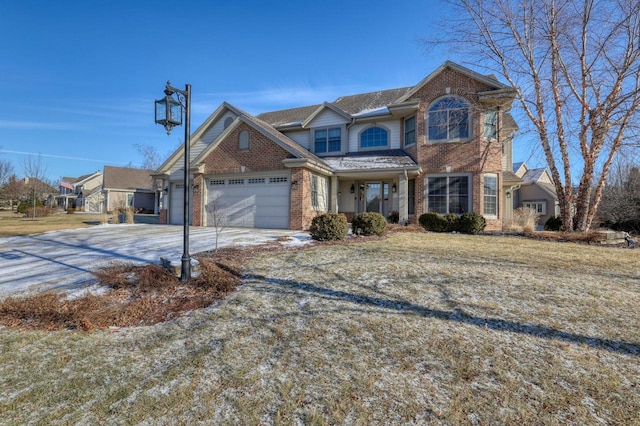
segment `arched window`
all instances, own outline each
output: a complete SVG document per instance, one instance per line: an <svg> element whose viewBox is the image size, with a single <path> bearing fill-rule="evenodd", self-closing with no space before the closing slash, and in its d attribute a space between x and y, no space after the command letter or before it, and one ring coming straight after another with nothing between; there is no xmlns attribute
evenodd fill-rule
<svg viewBox="0 0 640 426"><path fill-rule="evenodd" d="M362 132L360 135L360 147L363 148L384 147L388 146L388 131L381 127L370 127Z"/></svg>
<svg viewBox="0 0 640 426"><path fill-rule="evenodd" d="M249 132L246 130L242 130L239 135L239 149L242 150L247 150L249 149L250 137Z"/></svg>
<svg viewBox="0 0 640 426"><path fill-rule="evenodd" d="M470 109L468 103L462 99L453 97L446 97L435 102L428 110L428 137L430 141L456 141L469 139L470 134L469 115Z"/></svg>
<svg viewBox="0 0 640 426"><path fill-rule="evenodd" d="M225 117L223 128L226 129L233 123L234 119L234 118L230 116L226 118Z"/></svg>

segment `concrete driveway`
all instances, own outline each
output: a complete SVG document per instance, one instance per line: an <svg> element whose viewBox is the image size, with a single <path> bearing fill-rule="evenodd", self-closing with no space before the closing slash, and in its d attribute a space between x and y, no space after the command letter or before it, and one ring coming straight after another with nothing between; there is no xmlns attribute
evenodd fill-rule
<svg viewBox="0 0 640 426"><path fill-rule="evenodd" d="M102 225L88 228L60 231L25 237L0 238L0 298L15 294L53 289L70 292L83 291L90 288L96 281L90 271L113 262L129 262L137 264L159 263L160 257L168 257L179 261L183 250L183 226L141 224L121 225ZM252 229L248 228L225 228L219 237L218 246L261 244L286 236L291 238L282 244L303 244L310 241L309 233L301 231ZM215 249L215 232L212 228L191 227L190 232L190 254Z"/></svg>

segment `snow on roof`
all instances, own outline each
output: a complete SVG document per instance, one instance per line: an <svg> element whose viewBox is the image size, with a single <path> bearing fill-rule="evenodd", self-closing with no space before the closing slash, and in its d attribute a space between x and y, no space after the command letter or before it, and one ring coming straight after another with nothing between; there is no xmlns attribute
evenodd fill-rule
<svg viewBox="0 0 640 426"><path fill-rule="evenodd" d="M385 105L384 107L369 109L365 109L357 113L353 114L354 117L361 117L377 115L384 114L388 114L389 112L388 108Z"/></svg>
<svg viewBox="0 0 640 426"><path fill-rule="evenodd" d="M407 154L403 151L399 150L393 150L389 151L378 151L367 153L359 153L336 157L324 157L323 160L332 168L337 171L360 170L369 170L407 168L413 168L418 167L415 161Z"/></svg>
<svg viewBox="0 0 640 426"><path fill-rule="evenodd" d="M545 169L543 168L540 168L536 169L531 169L526 172L522 178L524 182L522 183L526 184L529 184L537 182L545 171Z"/></svg>

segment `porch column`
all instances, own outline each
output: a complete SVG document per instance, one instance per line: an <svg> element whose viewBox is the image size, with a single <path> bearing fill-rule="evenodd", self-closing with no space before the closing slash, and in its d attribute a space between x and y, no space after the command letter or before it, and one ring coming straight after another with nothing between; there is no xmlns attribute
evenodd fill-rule
<svg viewBox="0 0 640 426"><path fill-rule="evenodd" d="M338 180L337 176L331 176L330 185L331 190L330 191L330 204L329 209L331 213L338 213Z"/></svg>
<svg viewBox="0 0 640 426"><path fill-rule="evenodd" d="M408 210L408 180L405 174L400 174L398 178L399 182L398 189L398 203L399 223L402 224L408 221L409 217Z"/></svg>

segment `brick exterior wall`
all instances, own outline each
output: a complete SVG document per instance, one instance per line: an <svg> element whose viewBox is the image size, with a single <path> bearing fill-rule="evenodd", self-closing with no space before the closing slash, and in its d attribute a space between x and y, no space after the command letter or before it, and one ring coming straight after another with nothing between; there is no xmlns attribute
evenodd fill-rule
<svg viewBox="0 0 640 426"><path fill-rule="evenodd" d="M204 187L205 183L204 179L202 174L195 174L193 180L193 196L192 200L193 208L192 226L206 226L205 219L205 213L203 209L203 203L204 195L206 188Z"/></svg>
<svg viewBox="0 0 640 426"><path fill-rule="evenodd" d="M222 141L210 155L205 159L204 164L205 165L204 174L240 173L242 165L245 167L245 172L257 172L279 170L285 169L282 162L284 159L292 157L289 153L270 139L246 124L242 123ZM245 130L249 131L250 137L249 150L240 150L238 142L240 132Z"/></svg>
<svg viewBox="0 0 640 426"><path fill-rule="evenodd" d="M311 181L312 172L304 168L293 168L291 171L291 182L296 182L296 189L291 191L290 218L290 229L295 229L306 230L310 228L313 218L325 212L313 210L311 206Z"/></svg>
<svg viewBox="0 0 640 426"><path fill-rule="evenodd" d="M483 116L484 106L480 103L476 93L491 88L465 75L450 69L446 69L418 91L413 97L421 99L419 110L416 116L417 160L423 170L423 174L416 180L416 193L415 214L416 218L425 212L425 175L446 173L446 166L451 166L451 173L472 173L472 211L482 214L484 206L483 192L483 179L485 172L498 175L498 188L502 187L502 149L499 143L486 141L482 136L484 121ZM427 142L426 115L427 109L437 99L448 95L447 88L449 88L449 95L463 97L471 104L472 139L466 142L442 143L431 143ZM499 190L498 201L499 219L487 221L487 230L501 230L502 197ZM412 148L407 150L413 154Z"/></svg>
<svg viewBox="0 0 640 426"><path fill-rule="evenodd" d="M159 212L159 224L167 224L167 209L161 209Z"/></svg>

